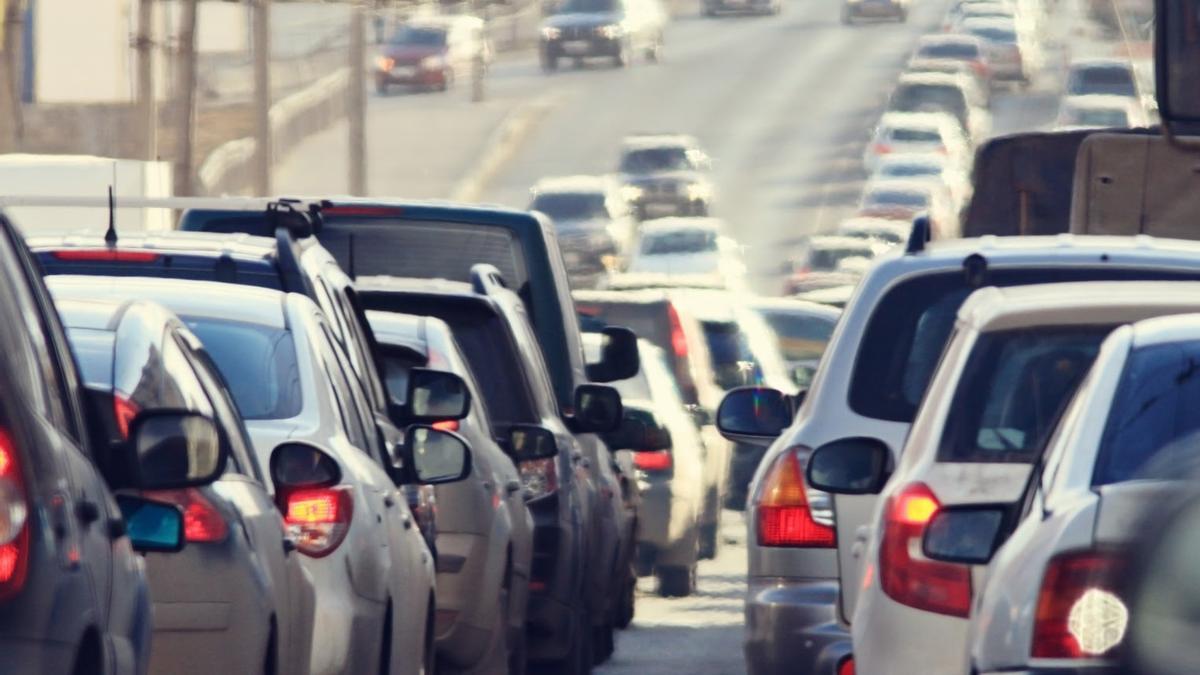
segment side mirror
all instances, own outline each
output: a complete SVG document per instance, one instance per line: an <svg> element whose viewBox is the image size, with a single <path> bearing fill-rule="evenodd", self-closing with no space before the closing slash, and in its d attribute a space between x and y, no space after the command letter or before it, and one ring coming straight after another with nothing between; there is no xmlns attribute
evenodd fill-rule
<svg viewBox="0 0 1200 675"><path fill-rule="evenodd" d="M616 430L604 436L605 443L612 450L631 450L639 452L667 450L672 449L672 439L668 429L663 426L652 411L635 407L625 407L621 424Z"/></svg>
<svg viewBox="0 0 1200 675"><path fill-rule="evenodd" d="M459 375L450 372L420 368L413 368L409 371L406 404L406 423L420 423L462 419L467 416L470 410L470 393L465 382Z"/></svg>
<svg viewBox="0 0 1200 675"><path fill-rule="evenodd" d="M989 562L1002 542L1003 529L1008 510L1001 506L967 506L947 508L935 514L925 532L923 539L923 552L928 558L943 562L973 565L983 565Z"/></svg>
<svg viewBox="0 0 1200 675"><path fill-rule="evenodd" d="M541 426L525 424L514 424L509 429L508 439L510 452L515 462L521 462L549 458L558 455L557 438L553 432Z"/></svg>
<svg viewBox="0 0 1200 675"><path fill-rule="evenodd" d="M227 459L227 449L214 422L206 416L191 411L159 409L142 412L132 421L128 441L122 446L126 461L134 478L131 487L143 490L175 489L210 484L224 472Z"/></svg>
<svg viewBox="0 0 1200 675"><path fill-rule="evenodd" d="M889 448L881 440L859 437L839 440L820 446L810 455L807 465L807 483L815 489L836 494L876 494L881 490L889 476L888 466L890 458Z"/></svg>
<svg viewBox="0 0 1200 675"><path fill-rule="evenodd" d="M697 427L702 427L710 425L714 423L713 416L709 410L701 405L695 404L689 404L687 409Z"/></svg>
<svg viewBox="0 0 1200 675"><path fill-rule="evenodd" d="M587 375L589 380L600 383L611 382L632 378L639 372L640 360L636 334L628 328L607 325L601 332L605 337L600 361L586 366Z"/></svg>
<svg viewBox="0 0 1200 675"><path fill-rule="evenodd" d="M269 471L277 492L287 489L327 487L341 483L342 473L338 462L324 450L315 445L303 442L287 442L279 445L272 451L269 461Z"/></svg>
<svg viewBox="0 0 1200 675"><path fill-rule="evenodd" d="M716 424L721 434L729 440L759 445L768 445L790 425L794 416L791 404L783 393L774 389L762 387L741 387L727 392L718 409Z"/></svg>
<svg viewBox="0 0 1200 675"><path fill-rule="evenodd" d="M406 464L411 467L413 476L418 484L427 485L434 485L461 481L471 474L471 457L467 442L456 433L436 429L423 425L408 427L405 437Z"/></svg>
<svg viewBox="0 0 1200 675"><path fill-rule="evenodd" d="M575 411L573 422L576 431L587 433L600 433L609 432L619 428L623 417L621 396L617 390L606 385L586 384L578 386L575 392Z"/></svg>
<svg viewBox="0 0 1200 675"><path fill-rule="evenodd" d="M1155 41L1155 92L1159 113L1165 127L1170 123L1200 123L1200 72L1200 39L1196 38L1197 14L1200 9L1200 0L1156 0Z"/></svg>
<svg viewBox="0 0 1200 675"><path fill-rule="evenodd" d="M170 553L182 550L185 541L183 512L179 506L154 501L142 497L122 494L115 497L123 517L125 531L135 551Z"/></svg>

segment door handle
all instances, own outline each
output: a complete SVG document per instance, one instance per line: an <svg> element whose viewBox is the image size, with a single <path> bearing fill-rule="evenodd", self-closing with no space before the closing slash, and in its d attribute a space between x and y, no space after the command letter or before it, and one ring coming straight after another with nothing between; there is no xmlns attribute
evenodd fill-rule
<svg viewBox="0 0 1200 675"><path fill-rule="evenodd" d="M521 490L523 486L520 481L515 479L508 481L505 485L505 489L508 494L512 494L517 492Z"/></svg>
<svg viewBox="0 0 1200 675"><path fill-rule="evenodd" d="M405 530L412 528L413 522L411 517L406 514L402 519L402 524Z"/></svg>
<svg viewBox="0 0 1200 675"><path fill-rule="evenodd" d="M395 499L390 495L384 495L383 502L386 508L391 508L395 507L396 503Z"/></svg>
<svg viewBox="0 0 1200 675"><path fill-rule="evenodd" d="M86 527L98 520L101 514L98 505L93 502L84 500L77 503L75 508L77 519Z"/></svg>

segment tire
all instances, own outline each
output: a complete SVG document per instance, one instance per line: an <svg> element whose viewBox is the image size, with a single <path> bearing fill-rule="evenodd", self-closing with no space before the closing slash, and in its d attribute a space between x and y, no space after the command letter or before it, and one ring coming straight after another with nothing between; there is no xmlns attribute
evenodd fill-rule
<svg viewBox="0 0 1200 675"><path fill-rule="evenodd" d="M715 559L719 550L719 526L715 523L702 525L700 527L698 555L700 559L707 560Z"/></svg>
<svg viewBox="0 0 1200 675"><path fill-rule="evenodd" d="M637 545L635 549L634 560L634 572L637 577L647 577L652 575L654 571L654 563L656 556L656 552L648 546L644 545Z"/></svg>
<svg viewBox="0 0 1200 675"><path fill-rule="evenodd" d="M631 625L635 615L636 605L636 589L637 577L632 567L621 592L621 597L617 606L615 618L615 627L618 629L626 629Z"/></svg>
<svg viewBox="0 0 1200 675"><path fill-rule="evenodd" d="M615 628L611 623L607 623L602 626L592 628L592 640L593 648L592 653L593 661L593 665L597 666L609 660L615 651Z"/></svg>
<svg viewBox="0 0 1200 675"><path fill-rule="evenodd" d="M690 596L695 590L696 565L686 567L680 566L673 566L669 567L661 566L657 568L656 573L658 581L658 595L665 598Z"/></svg>

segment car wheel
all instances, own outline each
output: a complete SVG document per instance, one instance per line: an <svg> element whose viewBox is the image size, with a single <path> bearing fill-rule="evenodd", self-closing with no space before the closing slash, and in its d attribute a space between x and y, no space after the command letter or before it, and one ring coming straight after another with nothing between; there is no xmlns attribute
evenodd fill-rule
<svg viewBox="0 0 1200 675"><path fill-rule="evenodd" d="M637 576L632 568L631 568L623 587L617 609L615 620L615 626L619 629L624 629L629 627L633 620L636 609L636 590Z"/></svg>
<svg viewBox="0 0 1200 675"><path fill-rule="evenodd" d="M592 640L593 648L592 652L593 660L593 665L597 666L609 660L615 650L615 630L612 624L607 622L602 626L592 628Z"/></svg>
<svg viewBox="0 0 1200 675"><path fill-rule="evenodd" d="M656 574L658 581L658 595L665 598L676 597L686 597L692 594L695 588L696 567L694 563L690 566L661 566L656 569Z"/></svg>
<svg viewBox="0 0 1200 675"><path fill-rule="evenodd" d="M700 526L699 559L711 560L715 558L718 552L719 548L718 524L714 523Z"/></svg>

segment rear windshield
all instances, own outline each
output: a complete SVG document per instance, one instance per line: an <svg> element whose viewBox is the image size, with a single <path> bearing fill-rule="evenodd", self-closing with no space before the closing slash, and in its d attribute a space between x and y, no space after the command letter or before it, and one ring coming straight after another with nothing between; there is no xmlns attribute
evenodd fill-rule
<svg viewBox="0 0 1200 675"><path fill-rule="evenodd" d="M660 147L627 151L621 161L620 172L635 174L665 171L690 170L694 168L686 149L682 147Z"/></svg>
<svg viewBox="0 0 1200 675"><path fill-rule="evenodd" d="M530 208L544 213L554 220L575 220L608 218L605 195L597 193L564 193L547 193L539 194L533 201Z"/></svg>
<svg viewBox="0 0 1200 675"><path fill-rule="evenodd" d="M897 178L908 177L941 176L942 172L942 168L936 164L930 163L889 163L883 165L879 171L879 175L885 177L893 177Z"/></svg>
<svg viewBox="0 0 1200 675"><path fill-rule="evenodd" d="M901 142L918 142L927 143L934 142L939 143L942 141L941 136L937 130L908 128L903 127L893 129L891 133L891 140Z"/></svg>
<svg viewBox="0 0 1200 675"><path fill-rule="evenodd" d="M1107 94L1129 96L1137 96L1136 87L1130 70L1117 66L1108 67L1089 67L1078 70L1073 75L1069 89L1069 93L1076 94Z"/></svg>
<svg viewBox="0 0 1200 675"><path fill-rule="evenodd" d="M843 248L824 248L812 249L809 253L807 259L807 266L810 271L833 271L837 269L841 261L853 257L873 257L873 250L869 247L847 247Z"/></svg>
<svg viewBox="0 0 1200 675"><path fill-rule="evenodd" d="M184 321L200 340L220 371L243 418L250 420L286 419L299 415L302 409L303 396L296 350L290 331L252 324L204 318L184 317Z"/></svg>
<svg viewBox="0 0 1200 675"><path fill-rule="evenodd" d="M782 355L786 360L793 361L816 360L822 355L836 324L835 320L823 317L782 311L760 310L760 314L776 334Z"/></svg>
<svg viewBox="0 0 1200 675"><path fill-rule="evenodd" d="M1200 358L1200 345L1193 343L1169 343L1137 349L1129 357L1110 412L1093 478L1094 486L1142 478L1162 479L1175 477L1188 472L1183 467L1196 467L1200 457Z"/></svg>
<svg viewBox="0 0 1200 675"><path fill-rule="evenodd" d="M1078 109L1066 114L1066 123L1089 126L1106 127L1125 127L1129 125L1128 116L1124 110L1114 109Z"/></svg>
<svg viewBox="0 0 1200 675"><path fill-rule="evenodd" d="M716 249L716 242L717 236L713 231L699 230L680 230L671 232L647 235L643 240L641 246L641 253L649 255L663 255L710 252Z"/></svg>
<svg viewBox="0 0 1200 675"><path fill-rule="evenodd" d="M959 307L973 289L966 284L961 271L921 276L899 283L884 294L875 305L859 345L850 384L849 403L854 412L868 417L910 423L952 330ZM989 272L986 284L1001 287L1042 283L1097 280L1171 280L1200 279L1200 271L1193 272L1099 268L1060 267L1052 268L997 269Z"/></svg>
<svg viewBox="0 0 1200 675"><path fill-rule="evenodd" d="M889 110L908 112L946 112L961 120L965 117L967 108L965 95L960 88L949 85L921 84L906 84L899 86L893 95L889 105Z"/></svg>
<svg viewBox="0 0 1200 675"><path fill-rule="evenodd" d="M590 302L582 300L576 303L576 308L579 315L587 319L592 332L600 332L605 326L619 326L629 328L642 338L663 349L671 349L669 319L665 309L665 303L650 303Z"/></svg>
<svg viewBox="0 0 1200 675"><path fill-rule="evenodd" d="M398 29L390 38L389 43L393 45L436 46L443 46L446 42L446 31L438 28L405 26Z"/></svg>
<svg viewBox="0 0 1200 675"><path fill-rule="evenodd" d="M561 6L557 13L608 13L616 11L619 7L616 0L567 0Z"/></svg>
<svg viewBox="0 0 1200 675"><path fill-rule="evenodd" d="M1111 330L1111 326L1072 327L1044 327L985 333L978 340L961 375L938 452L938 460L950 462L1032 462L1040 455L1064 408L1093 362L1101 342Z"/></svg>
<svg viewBox="0 0 1200 675"><path fill-rule="evenodd" d="M979 54L978 45L966 43L940 43L921 46L918 52L918 56L924 58L934 58L968 60L977 58Z"/></svg>
<svg viewBox="0 0 1200 675"><path fill-rule="evenodd" d="M1014 44L1018 40L1015 31L999 28L974 28L969 31L975 35L993 42L1009 44Z"/></svg>
<svg viewBox="0 0 1200 675"><path fill-rule="evenodd" d="M920 192L896 190L877 190L869 193L864 202L866 206L879 206L898 205L908 207L925 207L929 201L929 196Z"/></svg>

